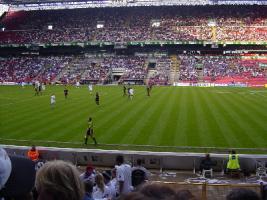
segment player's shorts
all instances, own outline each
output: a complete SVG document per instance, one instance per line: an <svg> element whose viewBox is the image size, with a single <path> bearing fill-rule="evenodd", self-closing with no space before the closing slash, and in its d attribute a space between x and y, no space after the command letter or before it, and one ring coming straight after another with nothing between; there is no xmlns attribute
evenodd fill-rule
<svg viewBox="0 0 267 200"><path fill-rule="evenodd" d="M87 134L88 135L90 136L93 135L93 129L89 128L88 127Z"/></svg>

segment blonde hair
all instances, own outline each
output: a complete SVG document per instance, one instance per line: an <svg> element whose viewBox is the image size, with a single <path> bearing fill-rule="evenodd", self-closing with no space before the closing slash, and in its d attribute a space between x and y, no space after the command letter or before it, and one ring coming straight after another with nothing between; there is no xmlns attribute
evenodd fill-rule
<svg viewBox="0 0 267 200"><path fill-rule="evenodd" d="M37 172L36 179L36 183L35 183L37 191L44 191L48 194L54 197L54 199L67 200L82 200L84 195L84 186L82 182L79 177L79 172L73 164L60 160L56 160L45 163L43 167Z"/></svg>
<svg viewBox="0 0 267 200"><path fill-rule="evenodd" d="M104 178L102 174L97 174L95 178L95 182L97 186L97 188L98 186L103 193L105 188Z"/></svg>

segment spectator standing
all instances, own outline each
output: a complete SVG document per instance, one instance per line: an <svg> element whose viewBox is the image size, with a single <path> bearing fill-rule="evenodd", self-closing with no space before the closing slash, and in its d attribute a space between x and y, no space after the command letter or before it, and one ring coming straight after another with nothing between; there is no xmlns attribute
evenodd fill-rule
<svg viewBox="0 0 267 200"><path fill-rule="evenodd" d="M104 182L105 184L108 188L112 199L115 199L116 197L116 192L117 194L116 189L116 185L111 182L111 171L104 171L102 174L104 178Z"/></svg>
<svg viewBox="0 0 267 200"><path fill-rule="evenodd" d="M89 181L93 183L93 184L95 183L95 179L96 173L93 166L89 164L88 164L86 168L86 171L80 175L80 177L83 182L87 182Z"/></svg>
<svg viewBox="0 0 267 200"><path fill-rule="evenodd" d="M132 188L132 183L131 170L131 166L125 163L124 164L124 159L122 155L118 155L116 158L116 162L118 166L116 172L116 177L119 187L119 192L118 190L119 195L123 194L127 194L127 193L131 192Z"/></svg>
<svg viewBox="0 0 267 200"><path fill-rule="evenodd" d="M111 198L111 196L109 188L105 185L103 175L101 174L97 174L95 178L95 182L96 184L93 189L93 195L92 193L93 199L107 199Z"/></svg>

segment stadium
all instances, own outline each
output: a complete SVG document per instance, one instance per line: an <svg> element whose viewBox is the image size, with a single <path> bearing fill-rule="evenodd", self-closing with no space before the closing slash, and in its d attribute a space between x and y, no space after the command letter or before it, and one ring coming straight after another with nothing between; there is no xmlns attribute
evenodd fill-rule
<svg viewBox="0 0 267 200"><path fill-rule="evenodd" d="M86 165L95 166L97 172L113 169L117 155L123 155L127 163L133 166L141 159L143 165L151 171L153 176L147 181L171 186L170 188L187 190L194 195L196 199L224 199L232 189L241 187L252 190L262 199L267 199L267 103L267 0L259 0L93 0L89 1L71 0L0 0L0 148L7 152L11 159L14 154L25 157L33 145L39 152L41 164L53 160L68 160L82 172ZM240 166L228 174L228 163L233 154L229 151L236 151L239 156ZM208 152L214 163L207 171L209 178L202 174L202 161ZM12 194L7 199L25 199Z"/></svg>

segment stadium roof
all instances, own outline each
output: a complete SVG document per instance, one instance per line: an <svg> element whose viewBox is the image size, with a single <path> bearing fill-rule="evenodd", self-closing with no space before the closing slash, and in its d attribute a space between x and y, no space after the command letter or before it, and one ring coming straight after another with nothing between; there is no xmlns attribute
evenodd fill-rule
<svg viewBox="0 0 267 200"><path fill-rule="evenodd" d="M267 5L267 0L1 0L4 4L8 4L12 10L29 10L52 9L57 9L80 8L87 8L108 7L123 7L146 6L166 6L189 5Z"/></svg>

